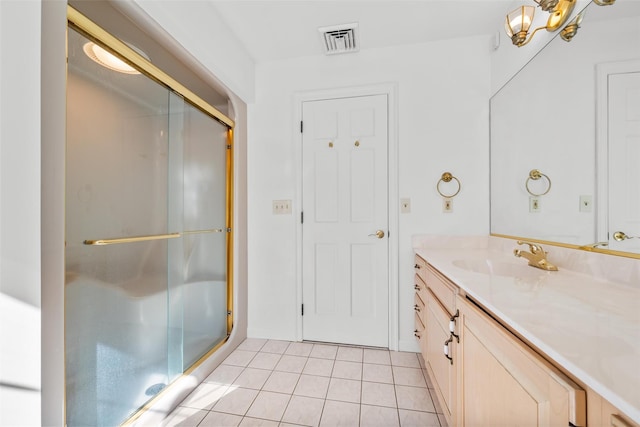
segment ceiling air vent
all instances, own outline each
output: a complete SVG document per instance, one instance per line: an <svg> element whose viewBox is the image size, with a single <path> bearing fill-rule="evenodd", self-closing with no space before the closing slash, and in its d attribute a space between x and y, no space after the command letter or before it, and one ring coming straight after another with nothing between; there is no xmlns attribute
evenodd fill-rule
<svg viewBox="0 0 640 427"><path fill-rule="evenodd" d="M327 55L356 52L359 50L359 44L358 24L356 23L326 27L322 27L318 29L322 37L323 50Z"/></svg>

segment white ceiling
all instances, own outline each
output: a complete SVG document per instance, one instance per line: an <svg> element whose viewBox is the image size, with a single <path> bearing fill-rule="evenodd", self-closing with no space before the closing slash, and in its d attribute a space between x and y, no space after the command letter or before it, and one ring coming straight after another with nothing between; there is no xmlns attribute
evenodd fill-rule
<svg viewBox="0 0 640 427"><path fill-rule="evenodd" d="M355 22L359 23L360 49L367 49L426 42L479 35L493 35L502 28L506 13L513 7L513 0L385 0L370 1L358 0L338 1L332 0L210 0L256 62L322 54L319 27Z"/></svg>

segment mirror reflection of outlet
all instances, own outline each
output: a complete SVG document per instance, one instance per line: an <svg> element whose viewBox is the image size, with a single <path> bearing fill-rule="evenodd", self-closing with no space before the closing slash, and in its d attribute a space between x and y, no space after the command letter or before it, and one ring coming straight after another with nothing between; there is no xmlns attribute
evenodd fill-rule
<svg viewBox="0 0 640 427"><path fill-rule="evenodd" d="M542 200L537 197L530 197L529 200L529 211L532 213L536 213L541 211L541 201Z"/></svg>
<svg viewBox="0 0 640 427"><path fill-rule="evenodd" d="M291 200L273 200L273 214L276 215L282 215L291 214Z"/></svg>
<svg viewBox="0 0 640 427"><path fill-rule="evenodd" d="M444 198L443 201L443 212L446 213L451 213L453 210L453 200L450 198Z"/></svg>
<svg viewBox="0 0 640 427"><path fill-rule="evenodd" d="M400 213L410 213L411 211L411 202L410 198L401 198L401 202L400 200L401 206Z"/></svg>

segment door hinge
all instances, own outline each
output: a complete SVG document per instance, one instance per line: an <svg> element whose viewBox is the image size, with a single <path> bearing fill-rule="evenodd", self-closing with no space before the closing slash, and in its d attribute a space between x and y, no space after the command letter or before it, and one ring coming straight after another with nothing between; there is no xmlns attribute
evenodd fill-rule
<svg viewBox="0 0 640 427"><path fill-rule="evenodd" d="M301 314L303 317L304 313L304 304L301 304Z"/></svg>
<svg viewBox="0 0 640 427"><path fill-rule="evenodd" d="M301 224L303 224L304 220L304 214L302 210L301 212Z"/></svg>
<svg viewBox="0 0 640 427"><path fill-rule="evenodd" d="M228 149L226 150L230 150L232 148L231 144L227 144L226 148Z"/></svg>
<svg viewBox="0 0 640 427"><path fill-rule="evenodd" d="M303 121L300 121L300 133L303 133Z"/></svg>

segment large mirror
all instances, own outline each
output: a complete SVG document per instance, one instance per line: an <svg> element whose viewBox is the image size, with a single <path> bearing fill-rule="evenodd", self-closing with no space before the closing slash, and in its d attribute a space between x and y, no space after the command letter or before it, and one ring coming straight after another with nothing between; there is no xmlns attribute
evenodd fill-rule
<svg viewBox="0 0 640 427"><path fill-rule="evenodd" d="M615 251L627 255L640 254L640 187L640 1L622 0L611 6L602 7L592 3L587 6L581 28L569 44L557 36L502 88L491 98L491 234L528 238L581 247Z"/></svg>

